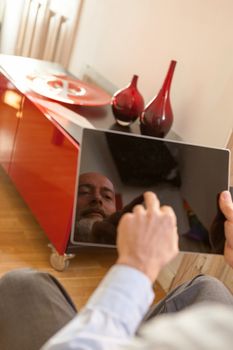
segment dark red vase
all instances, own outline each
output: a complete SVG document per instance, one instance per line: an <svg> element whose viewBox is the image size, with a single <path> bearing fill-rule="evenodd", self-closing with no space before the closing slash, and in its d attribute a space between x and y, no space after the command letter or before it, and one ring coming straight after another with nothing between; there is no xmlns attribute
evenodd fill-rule
<svg viewBox="0 0 233 350"><path fill-rule="evenodd" d="M144 101L142 96L138 90L137 87L138 76L134 75L131 82L127 87L120 90L115 93L112 98L111 104L113 113L117 123L123 126L127 126L136 120L141 114L144 108Z"/></svg>
<svg viewBox="0 0 233 350"><path fill-rule="evenodd" d="M170 92L171 84L175 68L177 61L172 60L165 79L161 89L156 97L147 105L145 109L142 113L140 117L140 128L142 134L156 137L160 137L162 138L166 136L170 129L172 125L173 121L173 114L170 101Z"/></svg>

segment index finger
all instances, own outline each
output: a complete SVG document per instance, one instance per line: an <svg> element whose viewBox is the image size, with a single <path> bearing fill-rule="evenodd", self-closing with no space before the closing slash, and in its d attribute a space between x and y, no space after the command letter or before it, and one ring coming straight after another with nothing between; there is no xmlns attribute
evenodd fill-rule
<svg viewBox="0 0 233 350"><path fill-rule="evenodd" d="M160 207L160 203L158 198L154 192L149 191L144 193L145 206L146 208L149 212L152 211L159 210Z"/></svg>

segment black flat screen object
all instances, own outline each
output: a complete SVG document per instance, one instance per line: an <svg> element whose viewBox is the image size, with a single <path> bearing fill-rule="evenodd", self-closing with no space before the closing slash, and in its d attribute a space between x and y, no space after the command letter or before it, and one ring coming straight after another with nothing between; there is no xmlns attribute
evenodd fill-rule
<svg viewBox="0 0 233 350"><path fill-rule="evenodd" d="M118 206L116 214L100 223L94 224L91 234L87 236L79 229L76 204L74 206L73 221L70 243L81 246L94 246L115 247L116 237L116 227L119 219L124 211L131 210L132 205L126 206L133 201L137 202L141 195L146 191L155 191L162 205L171 205L176 213L179 237L179 246L181 251L202 253L223 254L225 238L224 233L224 217L218 206L218 197L221 191L229 189L229 172L230 154L229 150L189 144L183 142L104 130L84 129L82 140L77 174L81 174L89 172L101 173L110 179L115 187ZM78 178L77 177L75 200L75 204L78 198Z"/></svg>

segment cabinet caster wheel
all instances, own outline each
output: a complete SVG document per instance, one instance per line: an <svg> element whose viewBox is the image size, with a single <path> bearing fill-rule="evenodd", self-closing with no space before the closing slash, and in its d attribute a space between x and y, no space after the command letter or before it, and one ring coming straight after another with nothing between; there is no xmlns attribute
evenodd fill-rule
<svg viewBox="0 0 233 350"><path fill-rule="evenodd" d="M59 254L53 246L52 244L47 245L50 247L52 251L50 257L50 263L53 268L57 271L63 271L67 269L69 265L70 261L70 259L74 258L76 256L73 254L62 254L64 255Z"/></svg>
<svg viewBox="0 0 233 350"><path fill-rule="evenodd" d="M51 253L50 258L50 263L53 268L58 271L63 271L68 268L69 264L69 260L63 255L60 255L56 253Z"/></svg>

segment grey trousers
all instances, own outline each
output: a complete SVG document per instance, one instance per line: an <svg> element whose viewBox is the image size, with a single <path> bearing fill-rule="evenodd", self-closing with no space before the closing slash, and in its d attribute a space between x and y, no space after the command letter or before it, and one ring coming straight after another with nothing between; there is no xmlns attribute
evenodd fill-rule
<svg viewBox="0 0 233 350"><path fill-rule="evenodd" d="M54 334L72 319L77 313L75 306L66 292L59 282L51 275L28 269L14 270L4 275L0 280L0 350L37 350Z"/></svg>
<svg viewBox="0 0 233 350"><path fill-rule="evenodd" d="M160 314L165 313L170 313L180 311L185 308L192 305L203 302L216 302L221 303L227 305L233 305L233 295L223 283L217 279L213 277L201 274L196 276L191 280L184 283L177 287L167 294L168 295L159 302L150 308L143 321L146 321Z"/></svg>
<svg viewBox="0 0 233 350"><path fill-rule="evenodd" d="M53 335L72 319L76 315L77 311L71 299L59 282L51 275L28 269L13 270L0 279L0 350L37 350ZM167 295L168 296L152 308L146 316L144 321L161 313L179 311L185 307L198 302L207 301L213 301L233 305L233 296L225 286L215 278L200 275L188 282L183 284Z"/></svg>

